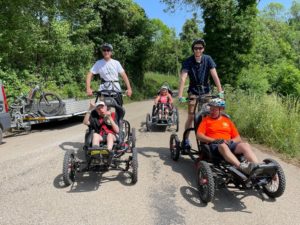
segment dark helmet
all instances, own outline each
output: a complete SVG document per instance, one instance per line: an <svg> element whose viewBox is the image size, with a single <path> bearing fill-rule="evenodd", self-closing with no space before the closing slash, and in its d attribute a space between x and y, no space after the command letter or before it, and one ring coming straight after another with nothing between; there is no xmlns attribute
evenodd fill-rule
<svg viewBox="0 0 300 225"><path fill-rule="evenodd" d="M113 49L112 45L108 43L104 43L103 45L102 43L101 49L108 48L112 51Z"/></svg>
<svg viewBox="0 0 300 225"><path fill-rule="evenodd" d="M193 41L192 45L191 49L192 47L192 51L194 47L196 44L202 44L204 48L206 44L204 40L205 39L197 39Z"/></svg>

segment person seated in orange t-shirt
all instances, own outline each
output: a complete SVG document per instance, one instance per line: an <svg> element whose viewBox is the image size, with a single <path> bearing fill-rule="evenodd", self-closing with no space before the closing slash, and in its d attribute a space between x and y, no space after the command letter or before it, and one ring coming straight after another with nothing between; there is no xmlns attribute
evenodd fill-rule
<svg viewBox="0 0 300 225"><path fill-rule="evenodd" d="M249 144L242 141L238 131L233 122L227 117L221 114L225 107L225 100L218 98L210 100L212 101L207 104L210 106L210 112L208 116L204 117L197 130L197 138L201 141L208 144L211 152L214 156L218 157L222 156L226 161L230 163L241 171L246 174L250 174L256 163L258 163L258 159L252 150ZM236 154L242 154L246 158L249 163L242 163L237 159Z"/></svg>

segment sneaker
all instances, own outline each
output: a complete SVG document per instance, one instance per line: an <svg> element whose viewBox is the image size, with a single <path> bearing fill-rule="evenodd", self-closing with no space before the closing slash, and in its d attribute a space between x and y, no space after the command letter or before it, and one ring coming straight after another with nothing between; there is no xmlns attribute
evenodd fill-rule
<svg viewBox="0 0 300 225"><path fill-rule="evenodd" d="M242 162L239 167L238 169L242 172L247 175L249 175L256 166L256 164L251 162Z"/></svg>

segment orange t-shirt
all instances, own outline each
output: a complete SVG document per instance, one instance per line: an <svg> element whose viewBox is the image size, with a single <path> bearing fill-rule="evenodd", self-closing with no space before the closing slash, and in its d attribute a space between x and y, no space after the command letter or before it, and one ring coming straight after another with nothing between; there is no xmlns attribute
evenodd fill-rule
<svg viewBox="0 0 300 225"><path fill-rule="evenodd" d="M216 139L220 139L229 140L239 136L239 134L235 126L232 121L228 118L224 116L221 116L217 119L212 119L211 117L207 116L202 121L197 130L197 134L201 133L209 137Z"/></svg>

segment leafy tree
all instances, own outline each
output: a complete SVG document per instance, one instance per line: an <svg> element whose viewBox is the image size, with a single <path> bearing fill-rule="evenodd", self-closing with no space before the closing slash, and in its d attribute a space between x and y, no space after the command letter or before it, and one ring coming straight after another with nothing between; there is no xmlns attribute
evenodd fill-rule
<svg viewBox="0 0 300 225"><path fill-rule="evenodd" d="M171 9L174 9L176 4L181 3L195 6L202 9L202 16L205 24L204 29L205 37L207 44L206 52L208 52L215 60L218 66L218 71L223 82L227 82L232 84L236 83L237 76L240 72L242 67L247 65L248 62L242 60L243 56L252 48L254 35L254 29L256 22L256 16L257 12L256 5L256 0L224 0L220 1L210 0L162 0L168 4Z"/></svg>
<svg viewBox="0 0 300 225"><path fill-rule="evenodd" d="M161 20L157 19L152 19L151 22L153 31L152 44L147 65L147 70L157 72L169 74L176 74L179 67L178 62L178 57L180 50L180 43L176 38L175 31L166 26Z"/></svg>
<svg viewBox="0 0 300 225"><path fill-rule="evenodd" d="M183 60L189 56L190 54L191 56L191 46L192 42L196 39L202 38L204 37L204 33L200 30L199 25L202 22L197 18L197 14L195 13L194 13L192 18L185 21L185 22L182 28L182 32L180 34L180 39L182 43L182 56L181 60Z"/></svg>

